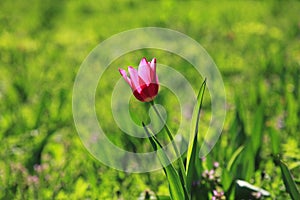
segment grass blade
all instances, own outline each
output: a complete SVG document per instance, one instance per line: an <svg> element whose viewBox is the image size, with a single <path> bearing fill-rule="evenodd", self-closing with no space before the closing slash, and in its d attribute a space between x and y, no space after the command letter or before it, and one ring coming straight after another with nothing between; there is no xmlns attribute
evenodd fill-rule
<svg viewBox="0 0 300 200"><path fill-rule="evenodd" d="M277 155L280 151L280 144L281 140L280 142L279 132L274 128L270 128L269 130L269 134L271 141L271 147L273 155Z"/></svg>
<svg viewBox="0 0 300 200"><path fill-rule="evenodd" d="M199 148L197 144L198 132L199 125L200 113L202 106L205 89L206 83L206 79L205 79L201 86L197 96L198 104L198 109L195 127L194 134L192 134L190 139L189 144L187 155L187 161L186 165L187 173L187 182L186 180L187 188L189 193L191 192L191 188L192 182L196 172L195 165L197 157L198 154L199 156Z"/></svg>
<svg viewBox="0 0 300 200"><path fill-rule="evenodd" d="M230 171L231 171L231 169L234 163L237 159L237 158L240 154L244 148L244 146L240 146L233 154L228 162L227 166L227 170Z"/></svg>
<svg viewBox="0 0 300 200"><path fill-rule="evenodd" d="M189 198L185 198L184 190L180 179L178 174L176 170L172 164L169 164L170 162L167 156L163 150L162 151L162 146L154 135L150 133L144 123L142 123L145 131L147 134L149 139L152 146L156 152L159 159L163 167L163 169L166 175L168 180L170 193L171 197L172 200L178 200L187 199Z"/></svg>
<svg viewBox="0 0 300 200"><path fill-rule="evenodd" d="M256 138L253 140L252 139L253 153L256 154L259 150L259 149L261 146L262 139L263 133L264 121L264 108L267 107L263 104L261 104L257 106L254 118L252 130L251 132L252 138Z"/></svg>
<svg viewBox="0 0 300 200"><path fill-rule="evenodd" d="M155 197L157 197L157 200L170 200L172 199L168 196L164 196L160 195Z"/></svg>
<svg viewBox="0 0 300 200"><path fill-rule="evenodd" d="M295 182L292 177L291 173L286 164L284 163L280 160L279 161L278 159L281 170L284 183L285 186L287 191L290 195L293 200L299 200L300 198L300 194L298 190Z"/></svg>

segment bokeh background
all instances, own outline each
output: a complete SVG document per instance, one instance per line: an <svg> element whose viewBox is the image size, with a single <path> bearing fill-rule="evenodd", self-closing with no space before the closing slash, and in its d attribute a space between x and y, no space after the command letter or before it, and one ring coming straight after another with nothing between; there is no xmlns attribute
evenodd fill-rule
<svg viewBox="0 0 300 200"><path fill-rule="evenodd" d="M80 65L94 47L114 34L131 29L150 26L155 27L164 27L179 31L193 38L205 48L219 68L225 84L227 97L227 115L222 136L207 160L218 161L224 168L238 147L247 149L241 153L232 169L231 177L243 179L268 190L273 198L283 199L288 198L279 169L273 161L272 155L279 154L289 167L298 185L300 176L300 119L300 18L299 14L300 3L296 1L201 1L78 1L45 0L13 1L0 1L0 167L0 199L137 199L144 190L148 189L160 194L168 194L168 186L162 171L140 174L129 174L112 169L95 160L83 146L76 132L72 116L72 89L74 80ZM204 77L197 77L189 64L175 55L157 50L142 50L130 53L113 62L107 73L107 80L118 80L120 77L117 71L118 67L126 68L129 64L136 66L144 55L149 59L156 57L159 62L172 66L184 74L191 82L196 92ZM141 141L126 137L115 125L108 104L113 87L109 81L102 80L96 96L97 102L96 108L99 118L110 138L115 144L133 151L140 151L151 148L147 141ZM171 128L176 130L177 115L176 110L178 102L165 89L157 99L167 108ZM132 108L133 118L138 124L140 120L137 116L144 116L148 107L132 99ZM208 114L203 116L203 122L209 122L209 95L203 108Z"/></svg>

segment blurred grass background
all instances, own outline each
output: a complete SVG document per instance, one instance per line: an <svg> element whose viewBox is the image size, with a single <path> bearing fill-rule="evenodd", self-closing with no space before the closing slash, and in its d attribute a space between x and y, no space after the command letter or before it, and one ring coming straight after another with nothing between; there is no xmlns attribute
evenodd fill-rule
<svg viewBox="0 0 300 200"><path fill-rule="evenodd" d="M142 191L148 188L161 194L168 194L167 184L161 171L144 174L128 174L111 169L94 160L82 146L75 129L72 116L72 92L73 82L80 65L87 55L96 45L114 34L134 28L149 26L170 28L184 33L198 41L209 53L221 71L226 88L228 108L224 131L220 141L210 155L212 160L216 160L225 165L237 147L251 143L255 154L240 155L251 160L252 169L244 168L250 164L241 158L234 175L270 190L273 197L287 198L279 171L272 162L271 154L280 153L291 168L299 187L300 162L299 109L300 91L299 85L300 75L300 3L296 1L233 1L229 2L221 1L119 1L65 1L51 0L9 1L5 0L0 2L0 155L0 199L119 199L136 199ZM171 55L157 51L142 51L124 56L124 62L116 61L112 69L137 64L142 56L157 57L159 62L180 68L185 62ZM100 117L103 122L113 134L119 132L110 118ZM191 71L185 71L196 90L200 83ZM126 136L114 138L114 142L121 146ZM135 141L126 141L126 146L135 148ZM101 109L100 114L105 115L110 113L109 109ZM117 72L112 77L119 78ZM107 85L107 93L112 89Z"/></svg>

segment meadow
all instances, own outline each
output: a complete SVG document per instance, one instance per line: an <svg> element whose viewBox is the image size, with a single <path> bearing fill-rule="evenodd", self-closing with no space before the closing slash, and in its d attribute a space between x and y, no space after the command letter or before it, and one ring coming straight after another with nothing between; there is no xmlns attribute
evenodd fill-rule
<svg viewBox="0 0 300 200"><path fill-rule="evenodd" d="M88 55L98 44L115 34L139 27L162 27L172 29L187 35L203 46L220 70L226 88L226 118L221 136L216 145L203 161L201 173L212 169L215 162L219 164L216 174L218 188L224 191L227 199L239 198L234 184L237 179L243 180L270 193L269 199L292 199L291 190L287 185L281 162L285 164L288 168L296 187L300 188L300 51L300 2L296 1L133 1L69 1L49 0L9 1L0 1L0 177L0 199L139 199L144 199L145 194L169 195L168 182L162 170L145 173L127 173L108 167L93 157L85 148L81 141L74 124L72 112L72 96L74 80L81 64ZM115 123L111 113L110 100L113 87L110 83L121 79L118 69L132 65L136 68L142 56L151 59L156 56L158 63L168 64L185 76L197 92L204 78L196 75L188 62L171 53L153 49L142 49L125 55L111 63L104 79L99 82L95 99L97 116L107 135L116 145L128 150L140 152L152 148L148 140L141 141L122 133ZM172 130L176 130L178 118L177 110L178 104L174 95L162 88L157 98L158 102L166 106L168 117L167 123ZM142 120L149 121L147 113L148 107L132 98L130 102L133 120L139 125ZM203 114L200 120L199 135L209 125L210 109L209 94L205 93L203 105ZM204 191L203 199L212 199L212 182L203 177L195 190Z"/></svg>

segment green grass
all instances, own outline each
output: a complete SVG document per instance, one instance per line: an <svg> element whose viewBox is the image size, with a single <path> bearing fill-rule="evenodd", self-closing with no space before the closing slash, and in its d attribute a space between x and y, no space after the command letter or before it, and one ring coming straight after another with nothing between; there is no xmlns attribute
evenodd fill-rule
<svg viewBox="0 0 300 200"><path fill-rule="evenodd" d="M300 86L300 23L299 15L300 3L292 1L263 1L217 2L179 1L49 1L9 1L5 0L0 2L0 148L0 199L117 199L121 196L125 199L135 199L147 188L159 194L168 194L168 185L162 171L142 174L130 174L111 169L98 162L85 150L76 132L72 116L72 92L73 82L80 65L91 50L98 44L112 35L129 29L148 26L164 27L176 30L188 35L204 46L219 68L225 84L227 97L227 116L221 138L207 158L207 168L211 168L213 160L220 162L222 169L226 168L238 147L245 146L232 164L229 177L240 178L268 190L273 198L284 199L288 198L281 175L280 167L275 165L272 155L279 154L290 169L299 188L300 178L300 139L299 135L300 125ZM108 80L119 80L118 67L125 68L129 65L137 65L142 56L149 58L156 57L159 63L168 64L183 74L190 80L196 92L202 82L190 68L183 68L189 64L175 55L157 50L141 50L123 56L111 64L106 76ZM103 80L96 97L99 101L96 105L98 117L115 144L139 151L151 147L147 140L141 143L124 135L117 137L121 132L116 126L111 116L110 109L102 106L110 97L113 87ZM178 116L174 110L178 104L166 90L157 96L161 104L165 105L168 112L168 123L171 129L175 130ZM209 124L209 96L205 95L203 107L207 114L202 117L200 130ZM133 99L130 104L144 117L147 109ZM36 165L41 165L43 170L33 169ZM102 100L103 93L107 93Z"/></svg>

